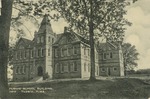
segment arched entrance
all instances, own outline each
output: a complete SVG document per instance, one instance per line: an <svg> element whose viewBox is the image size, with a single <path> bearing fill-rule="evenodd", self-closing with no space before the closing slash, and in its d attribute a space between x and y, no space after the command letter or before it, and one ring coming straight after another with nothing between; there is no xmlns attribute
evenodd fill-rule
<svg viewBox="0 0 150 99"><path fill-rule="evenodd" d="M43 69L40 65L38 68L38 76L43 76Z"/></svg>

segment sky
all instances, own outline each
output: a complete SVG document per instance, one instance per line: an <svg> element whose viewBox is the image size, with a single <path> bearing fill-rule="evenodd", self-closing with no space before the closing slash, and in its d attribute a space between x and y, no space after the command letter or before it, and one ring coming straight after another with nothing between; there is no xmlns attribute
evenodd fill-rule
<svg viewBox="0 0 150 99"><path fill-rule="evenodd" d="M149 7L150 3L150 0L139 0L139 1L129 7L128 6L128 11L126 16L125 16L131 23L132 21L132 26L127 28L126 32L125 33L125 42L128 42L136 46L136 48L140 54L138 62L138 68L136 69L141 69L150 68L150 5Z"/></svg>
<svg viewBox="0 0 150 99"><path fill-rule="evenodd" d="M145 69L150 68L150 6L150 0L138 0L137 2L133 4L128 7L127 6L127 11L128 11L126 16L125 16L131 23L132 21L132 26L127 28L126 32L125 33L125 42L127 42L131 43L131 44L136 46L136 48L140 54L139 57L138 63L138 67L135 69ZM62 19L58 21L60 22L55 22L51 21L52 27L54 32L57 33L62 33L65 25L66 27L67 25L67 23ZM26 38L32 39L34 34L34 31L38 29L36 28L35 28L34 24L29 23L31 22L26 21L24 24L30 31L30 33L26 30L27 31ZM11 31L11 36L15 37L14 36L16 35L15 31ZM17 12L14 9L13 14Z"/></svg>

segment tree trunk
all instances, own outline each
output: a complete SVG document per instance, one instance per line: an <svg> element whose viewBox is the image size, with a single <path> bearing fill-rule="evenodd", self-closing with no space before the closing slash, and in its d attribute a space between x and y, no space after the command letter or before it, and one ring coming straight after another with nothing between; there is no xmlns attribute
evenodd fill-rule
<svg viewBox="0 0 150 99"><path fill-rule="evenodd" d="M91 72L90 79L91 81L96 80L95 75L95 55L94 42L94 35L93 28L93 24L91 21L89 29L90 33L90 46L91 50L90 51L91 55L90 53L91 65Z"/></svg>
<svg viewBox="0 0 150 99"><path fill-rule="evenodd" d="M90 10L89 23L89 30L90 36L89 34L90 38L89 36L90 40L90 45L91 51L90 49L90 54L91 58L90 56L91 64L91 69L90 80L92 81L96 80L95 75L95 53L94 40L94 30L93 17L93 4L92 0L90 0Z"/></svg>
<svg viewBox="0 0 150 99"><path fill-rule="evenodd" d="M2 6L1 10L0 23L0 98L3 99L8 99L6 98L8 95L8 86L7 75L7 71L8 55L9 39L10 25L12 12L12 8L13 0L2 0L1 2Z"/></svg>

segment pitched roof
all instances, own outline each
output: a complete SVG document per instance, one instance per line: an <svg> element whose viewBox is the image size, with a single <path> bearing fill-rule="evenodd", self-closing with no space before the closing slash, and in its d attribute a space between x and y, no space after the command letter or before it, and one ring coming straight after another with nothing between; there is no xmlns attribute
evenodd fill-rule
<svg viewBox="0 0 150 99"><path fill-rule="evenodd" d="M107 42L105 43L99 43L98 48L102 50L106 49L109 45L110 46L116 49L117 47L118 49L118 45L115 43L111 42Z"/></svg>
<svg viewBox="0 0 150 99"><path fill-rule="evenodd" d="M57 44L57 41L58 43L63 36L67 36L72 35L71 37L75 37L80 41L86 44L89 44L89 40L86 39L80 35L74 32L64 32L66 33L57 34L57 40L54 44L54 45Z"/></svg>
<svg viewBox="0 0 150 99"><path fill-rule="evenodd" d="M24 43L23 47L24 46L25 47L29 47L33 45L33 42L31 40L24 38L21 37L17 43L17 44L16 48L20 42L21 41L25 42Z"/></svg>
<svg viewBox="0 0 150 99"><path fill-rule="evenodd" d="M53 33L53 31L51 27L50 20L48 17L50 16L46 14L45 14L43 19L41 23L41 25L37 33L40 34L38 33L43 33L48 32L49 33Z"/></svg>

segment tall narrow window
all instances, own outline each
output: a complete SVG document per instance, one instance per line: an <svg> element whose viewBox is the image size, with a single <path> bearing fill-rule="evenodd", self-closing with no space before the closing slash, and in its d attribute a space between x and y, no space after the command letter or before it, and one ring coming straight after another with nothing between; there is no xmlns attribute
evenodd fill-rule
<svg viewBox="0 0 150 99"><path fill-rule="evenodd" d="M18 58L18 53L16 51L16 61Z"/></svg>
<svg viewBox="0 0 150 99"><path fill-rule="evenodd" d="M58 57L58 49L55 49L55 57Z"/></svg>
<svg viewBox="0 0 150 99"><path fill-rule="evenodd" d="M71 70L70 63L68 63L68 70L70 73Z"/></svg>
<svg viewBox="0 0 150 99"><path fill-rule="evenodd" d="M22 51L20 51L20 59L22 59L23 55Z"/></svg>
<svg viewBox="0 0 150 99"><path fill-rule="evenodd" d="M48 56L50 56L50 47L48 50Z"/></svg>
<svg viewBox="0 0 150 99"><path fill-rule="evenodd" d="M44 36L42 36L41 39L41 43L45 42L44 41Z"/></svg>
<svg viewBox="0 0 150 99"><path fill-rule="evenodd" d="M113 58L113 55L111 51L110 54L110 58Z"/></svg>
<svg viewBox="0 0 150 99"><path fill-rule="evenodd" d="M16 74L20 73L19 72L19 67L16 67Z"/></svg>
<svg viewBox="0 0 150 99"><path fill-rule="evenodd" d="M41 56L44 56L44 50L45 49L41 48Z"/></svg>
<svg viewBox="0 0 150 99"><path fill-rule="evenodd" d="M103 53L103 59L106 59L106 53Z"/></svg>
<svg viewBox="0 0 150 99"><path fill-rule="evenodd" d="M61 57L65 56L64 55L64 50L65 49L61 48Z"/></svg>
<svg viewBox="0 0 150 99"><path fill-rule="evenodd" d="M37 43L40 43L40 37L37 37Z"/></svg>
<svg viewBox="0 0 150 99"><path fill-rule="evenodd" d="M75 46L73 47L74 53L75 54L77 54L77 47Z"/></svg>
<svg viewBox="0 0 150 99"><path fill-rule="evenodd" d="M65 72L64 71L64 66L65 65L61 64L61 73Z"/></svg>
<svg viewBox="0 0 150 99"><path fill-rule="evenodd" d="M84 71L86 71L86 63L84 63Z"/></svg>
<svg viewBox="0 0 150 99"><path fill-rule="evenodd" d="M32 57L33 59L33 54L34 54L32 49L30 52L31 59Z"/></svg>
<svg viewBox="0 0 150 99"><path fill-rule="evenodd" d="M90 64L88 64L88 72L90 72Z"/></svg>
<svg viewBox="0 0 150 99"><path fill-rule="evenodd" d="M59 64L57 62L55 65L55 73L59 73Z"/></svg>
<svg viewBox="0 0 150 99"><path fill-rule="evenodd" d="M88 48L88 56L90 56L90 50Z"/></svg>
<svg viewBox="0 0 150 99"><path fill-rule="evenodd" d="M48 40L49 43L51 39L49 35Z"/></svg>
<svg viewBox="0 0 150 99"><path fill-rule="evenodd" d="M77 71L77 62L74 62L74 71Z"/></svg>
<svg viewBox="0 0 150 99"><path fill-rule="evenodd" d="M52 43L54 43L54 38L52 38Z"/></svg>
<svg viewBox="0 0 150 99"><path fill-rule="evenodd" d="M24 58L28 57L27 56L27 51L25 49L24 54Z"/></svg>
<svg viewBox="0 0 150 99"><path fill-rule="evenodd" d="M40 49L38 49L37 52L37 57L41 56L40 55Z"/></svg>
<svg viewBox="0 0 150 99"><path fill-rule="evenodd" d="M84 55L86 55L86 48L84 48Z"/></svg>

